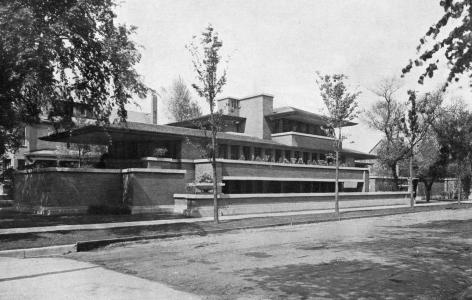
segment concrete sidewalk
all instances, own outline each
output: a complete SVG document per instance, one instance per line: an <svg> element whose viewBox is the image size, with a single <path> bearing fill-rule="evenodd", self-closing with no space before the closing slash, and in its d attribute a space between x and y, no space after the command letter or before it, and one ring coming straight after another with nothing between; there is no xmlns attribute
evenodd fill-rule
<svg viewBox="0 0 472 300"><path fill-rule="evenodd" d="M92 224L70 225L59 225L39 227L13 228L0 229L0 235L5 234L36 233L62 231L79 230L88 230L105 229L131 227L147 226L172 224L193 223L208 222L213 220L213 217L203 217L201 218L188 218L161 220L141 221L106 223ZM226 216L221 216L219 220L237 220L253 218L262 218L309 215L324 214L329 214L333 213L333 210L311 210L307 211L279 212L272 213ZM341 213L361 211L371 211L400 208L408 208L410 205L395 205L391 206L384 206L364 207L340 209ZM454 202L442 202L424 203L416 204L415 207L444 206L454 204ZM466 201L462 201L463 204L472 204L472 200L468 200Z"/></svg>
<svg viewBox="0 0 472 300"><path fill-rule="evenodd" d="M105 269L94 264L61 258L35 258L21 259L0 257L0 299L43 299L47 300L56 299L182 299L201 299L198 296L178 291L160 283Z"/></svg>

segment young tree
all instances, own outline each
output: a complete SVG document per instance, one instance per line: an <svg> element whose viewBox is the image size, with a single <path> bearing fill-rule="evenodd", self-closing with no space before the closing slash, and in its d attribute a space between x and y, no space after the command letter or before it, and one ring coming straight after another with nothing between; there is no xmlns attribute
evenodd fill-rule
<svg viewBox="0 0 472 300"><path fill-rule="evenodd" d="M179 79L174 80L167 97L169 110L173 117L176 122L192 119L202 116L202 113L200 107L196 101L192 101L189 89L187 87L181 77L177 78Z"/></svg>
<svg viewBox="0 0 472 300"><path fill-rule="evenodd" d="M402 129L405 140L408 147L407 150L409 161L409 174L410 206L413 207L415 203L415 200L413 184L414 173L413 164L418 145L427 135L433 122L436 118L443 100L441 91L438 91L432 94L425 94L418 102L416 92L410 90L408 93L409 97L408 101L409 105L407 116L402 118L400 125Z"/></svg>
<svg viewBox="0 0 472 300"><path fill-rule="evenodd" d="M114 0L97 0L93 1L81 0L60 1L48 0L12 0L0 2L0 155L8 147L14 146L17 139L15 130L22 122L29 123L39 122L39 114L46 113L52 120L59 103L81 102L88 105L99 123L107 123L112 108L117 107L121 118L126 119L125 105L131 101L133 94L144 98L149 89L143 84L134 67L141 59L135 43L129 37L135 32L135 28L116 24L116 15L113 10L115 5ZM70 122L71 112L66 110L58 121Z"/></svg>
<svg viewBox="0 0 472 300"><path fill-rule="evenodd" d="M354 119L357 115L357 110L358 106L357 99L361 92L350 92L346 86L345 81L348 77L343 74L323 75L317 72L318 78L316 81L320 91L321 96L328 112L328 123L330 128L337 129L337 136L335 135L335 142L334 147L336 159L335 188L335 211L339 216L339 153L342 148L342 134L341 129L345 124Z"/></svg>
<svg viewBox="0 0 472 300"><path fill-rule="evenodd" d="M404 74L408 73L414 65L418 67L429 62L423 73L420 76L418 82L422 85L426 77L433 77L434 73L438 68L439 59L438 56L443 54L449 68L449 73L445 87L453 81L458 81L461 74L470 72L472 68L472 48L470 44L471 35L470 30L472 26L472 1L468 0L444 0L439 2L444 10L444 15L434 24L428 29L425 35L420 39L420 43L417 48L418 56L413 62L412 59L402 71Z"/></svg>
<svg viewBox="0 0 472 300"><path fill-rule="evenodd" d="M198 83L192 84L199 96L205 99L209 105L210 111L209 129L211 134L211 143L209 147L210 157L212 167L213 183L214 220L217 224L219 222L218 201L218 181L216 169L217 141L218 124L215 98L222 90L222 88L226 82L226 70L223 70L219 75L218 68L221 58L220 51L223 44L219 38L218 34L210 24L202 33L199 42L194 36L194 40L187 46L192 56L193 67L196 73L196 78Z"/></svg>
<svg viewBox="0 0 472 300"><path fill-rule="evenodd" d="M382 132L383 137L378 147L377 154L380 165L384 167L390 171L394 179L395 186L398 190L398 176L397 167L400 161L405 160L406 146L403 140L399 124L405 110L405 106L396 99L395 95L401 87L400 82L394 78L388 78L380 81L375 88L370 90L380 98L372 105L370 109L365 112L364 118L369 127Z"/></svg>

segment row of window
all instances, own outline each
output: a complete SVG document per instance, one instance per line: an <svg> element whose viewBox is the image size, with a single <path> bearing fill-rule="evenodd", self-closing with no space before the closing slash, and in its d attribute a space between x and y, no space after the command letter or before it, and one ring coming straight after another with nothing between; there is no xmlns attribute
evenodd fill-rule
<svg viewBox="0 0 472 300"><path fill-rule="evenodd" d="M334 192L335 184L334 182L308 182L282 181L242 180L226 180L221 192L228 194L241 194L264 193L330 193ZM339 190L342 192L353 192L357 191L358 192L362 191L363 183L359 182L356 187L350 188L344 188L342 181L339 184Z"/></svg>

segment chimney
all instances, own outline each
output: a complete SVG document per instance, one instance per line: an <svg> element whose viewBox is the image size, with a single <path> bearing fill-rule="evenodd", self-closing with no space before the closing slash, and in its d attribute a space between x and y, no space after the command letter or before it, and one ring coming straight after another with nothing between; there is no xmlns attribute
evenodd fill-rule
<svg viewBox="0 0 472 300"><path fill-rule="evenodd" d="M157 124L158 113L157 108L158 110L158 99L156 94L153 94L152 97L152 124Z"/></svg>

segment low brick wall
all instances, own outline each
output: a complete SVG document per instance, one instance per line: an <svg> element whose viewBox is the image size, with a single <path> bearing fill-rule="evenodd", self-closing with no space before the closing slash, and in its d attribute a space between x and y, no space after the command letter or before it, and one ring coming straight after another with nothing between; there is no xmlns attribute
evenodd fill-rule
<svg viewBox="0 0 472 300"><path fill-rule="evenodd" d="M220 195L219 203L220 213L223 215L233 215L263 213L316 210L334 210L334 193L312 193L310 194L258 194ZM408 192L391 192L387 193L377 192L371 193L340 193L340 208L348 208L393 205L404 205L409 204ZM174 194L175 204L175 212L186 215L196 217L213 215L213 202L212 195L192 194Z"/></svg>
<svg viewBox="0 0 472 300"><path fill-rule="evenodd" d="M127 208L134 213L152 211L173 210L173 192L179 186L185 187L185 170L175 170L161 169L157 170L143 169L92 169L70 168L45 168L17 172L14 176L14 196L15 204L18 210L34 212L40 214L63 214L86 213L91 207L120 208Z"/></svg>
<svg viewBox="0 0 472 300"><path fill-rule="evenodd" d="M186 170L160 169L129 169L123 171L123 194L124 204L132 209L132 213L155 212L163 211L168 212L173 212L174 201L173 194L185 192L186 184L185 178Z"/></svg>

